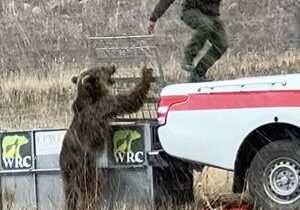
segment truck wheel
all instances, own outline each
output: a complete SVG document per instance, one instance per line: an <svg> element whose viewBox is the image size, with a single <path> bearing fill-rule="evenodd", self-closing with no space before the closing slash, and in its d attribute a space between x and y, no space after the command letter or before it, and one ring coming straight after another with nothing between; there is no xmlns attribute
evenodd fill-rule
<svg viewBox="0 0 300 210"><path fill-rule="evenodd" d="M274 210L278 209L283 210L290 210L299 209L300 205L300 145L296 142L289 140L282 140L273 142L265 146L257 153L252 162L250 167L248 184L249 188L249 191L253 198L255 206L259 207L263 207L263 209L270 209Z"/></svg>

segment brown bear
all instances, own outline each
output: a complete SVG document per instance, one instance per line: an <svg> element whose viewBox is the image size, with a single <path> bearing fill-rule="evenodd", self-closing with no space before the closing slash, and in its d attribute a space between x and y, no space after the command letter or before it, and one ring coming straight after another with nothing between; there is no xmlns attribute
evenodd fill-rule
<svg viewBox="0 0 300 210"><path fill-rule="evenodd" d="M152 69L143 68L141 81L133 90L129 95L109 95L109 88L113 83L112 76L117 69L113 66L101 66L91 68L72 78L72 82L77 85L77 96L72 105L74 116L70 126L64 138L62 148L60 155L60 164L64 186L65 200L65 208L68 210L85 209L95 209L97 202L101 196L101 192L105 186L105 177L97 167L97 159L99 154L103 149L107 141L111 140L111 127L110 122L118 115L136 112L141 108L147 96L152 81L154 81Z"/></svg>

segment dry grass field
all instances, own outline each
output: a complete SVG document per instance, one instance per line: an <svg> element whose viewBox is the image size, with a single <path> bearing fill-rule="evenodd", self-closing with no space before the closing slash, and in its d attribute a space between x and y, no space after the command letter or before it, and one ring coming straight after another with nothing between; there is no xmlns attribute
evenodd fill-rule
<svg viewBox="0 0 300 210"><path fill-rule="evenodd" d="M75 95L75 90L70 78L81 71L84 66L76 67L70 65L67 69L61 69L58 67L54 69L45 77L40 77L33 72L28 74L22 73L17 75L13 75L1 80L0 87L0 109L1 113L0 118L0 129L21 129L45 127L66 127L70 122L72 115L70 108L71 102ZM253 76L270 75L288 73L295 73L300 71L300 51L294 50L290 50L282 53L267 52L259 54L248 53L241 55L234 55L226 54L209 72L209 76L217 80L238 78L248 76ZM172 57L163 67L166 80L170 82L185 82L187 78L187 74L180 69L178 61ZM139 69L129 70L134 74L140 74Z"/></svg>

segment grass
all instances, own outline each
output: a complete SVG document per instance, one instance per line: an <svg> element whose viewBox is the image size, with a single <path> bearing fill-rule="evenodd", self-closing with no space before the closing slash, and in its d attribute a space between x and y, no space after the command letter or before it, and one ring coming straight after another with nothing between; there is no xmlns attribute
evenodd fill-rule
<svg viewBox="0 0 300 210"><path fill-rule="evenodd" d="M73 75L79 73L80 69L76 68L75 70L63 69L56 68L47 77L43 77L33 74L23 74L13 75L3 80L0 85L0 113L0 129L21 129L43 127L67 127L72 117L70 106L75 96L75 89L70 80ZM257 54L251 52L241 55L233 55L227 54L210 69L208 74L217 80L243 77L248 76L254 76L278 74L299 72L300 68L300 52L294 49L282 53L268 52ZM165 78L170 82L182 82L186 81L188 74L180 70L178 58L172 57L164 67Z"/></svg>

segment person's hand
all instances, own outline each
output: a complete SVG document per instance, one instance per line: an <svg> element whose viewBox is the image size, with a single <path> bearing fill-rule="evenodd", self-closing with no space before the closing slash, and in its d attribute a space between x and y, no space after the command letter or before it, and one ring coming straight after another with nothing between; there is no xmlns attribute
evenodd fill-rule
<svg viewBox="0 0 300 210"><path fill-rule="evenodd" d="M150 22L149 20L147 24L148 34L152 34L154 30L156 23L156 22L150 20Z"/></svg>

